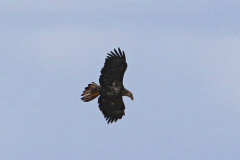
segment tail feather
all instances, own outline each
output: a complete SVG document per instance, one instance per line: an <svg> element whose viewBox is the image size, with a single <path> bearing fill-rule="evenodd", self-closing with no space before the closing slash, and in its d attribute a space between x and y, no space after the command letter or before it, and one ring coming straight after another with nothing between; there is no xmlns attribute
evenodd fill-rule
<svg viewBox="0 0 240 160"><path fill-rule="evenodd" d="M102 87L97 84L93 82L91 83L93 84L89 84L88 87L85 88L85 91L82 92L84 93L80 96L84 96L81 98L84 102L88 102L94 99L99 96L99 93L101 89L101 88Z"/></svg>

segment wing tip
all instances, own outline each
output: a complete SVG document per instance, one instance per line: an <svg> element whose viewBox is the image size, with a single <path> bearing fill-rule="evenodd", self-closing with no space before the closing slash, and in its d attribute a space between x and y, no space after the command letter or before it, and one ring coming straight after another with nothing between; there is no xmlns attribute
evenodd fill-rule
<svg viewBox="0 0 240 160"><path fill-rule="evenodd" d="M123 117L119 118L114 118L116 119L108 117L106 119L108 125L109 123L118 122L116 121L122 118Z"/></svg>
<svg viewBox="0 0 240 160"><path fill-rule="evenodd" d="M113 51L110 51L110 53L107 53L107 58L105 59L118 58L124 58L122 59L126 60L125 53L124 51L119 48L121 47L119 47L116 49L115 47Z"/></svg>

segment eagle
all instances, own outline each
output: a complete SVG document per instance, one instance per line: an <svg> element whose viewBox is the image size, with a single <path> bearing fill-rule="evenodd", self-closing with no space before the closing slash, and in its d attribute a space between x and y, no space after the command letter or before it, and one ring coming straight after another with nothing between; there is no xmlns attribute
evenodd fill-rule
<svg viewBox="0 0 240 160"><path fill-rule="evenodd" d="M123 84L123 80L124 74L127 68L127 64L125 54L119 47L118 50L114 49L114 52L112 51L109 52L107 57L106 57L104 66L101 71L101 74L99 80L100 85L97 84L93 82L86 87L81 96L82 96L82 101L87 102L91 101L99 96L98 100L99 108L107 122L108 123L116 122L117 120L123 118L121 117L125 115L124 109L125 111L125 107L122 96L127 96L133 100L133 95L129 90L125 89L124 85Z"/></svg>

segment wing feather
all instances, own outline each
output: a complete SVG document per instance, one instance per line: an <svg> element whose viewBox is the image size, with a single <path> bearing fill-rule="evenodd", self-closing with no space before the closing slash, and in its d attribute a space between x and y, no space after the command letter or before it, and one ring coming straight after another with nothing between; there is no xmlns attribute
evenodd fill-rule
<svg viewBox="0 0 240 160"><path fill-rule="evenodd" d="M117 57L121 57L115 48L114 51L117 56Z"/></svg>
<svg viewBox="0 0 240 160"><path fill-rule="evenodd" d="M118 57L117 54L111 51L110 52L112 55L112 57Z"/></svg>

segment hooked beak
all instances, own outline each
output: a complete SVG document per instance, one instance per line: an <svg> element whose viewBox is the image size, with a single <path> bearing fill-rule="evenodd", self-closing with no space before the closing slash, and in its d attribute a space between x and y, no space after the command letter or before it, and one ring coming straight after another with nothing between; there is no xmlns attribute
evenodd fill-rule
<svg viewBox="0 0 240 160"><path fill-rule="evenodd" d="M134 99L133 95L128 96L133 100L134 100Z"/></svg>
<svg viewBox="0 0 240 160"><path fill-rule="evenodd" d="M129 90L125 89L124 88L122 96L126 96L132 99L133 100L134 99L133 95Z"/></svg>

